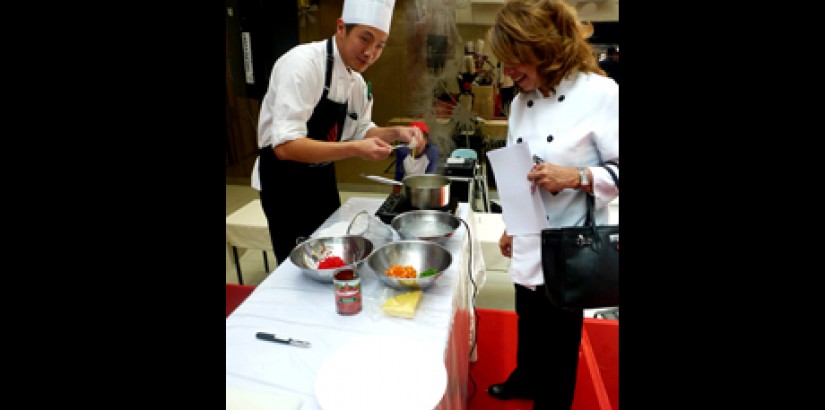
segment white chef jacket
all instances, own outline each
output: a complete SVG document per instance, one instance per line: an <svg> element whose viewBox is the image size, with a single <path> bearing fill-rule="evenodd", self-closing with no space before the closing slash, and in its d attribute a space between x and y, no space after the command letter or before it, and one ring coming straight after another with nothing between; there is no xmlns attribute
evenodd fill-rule
<svg viewBox="0 0 825 410"><path fill-rule="evenodd" d="M607 204L618 196L618 190L608 172L598 165L608 160L619 161L619 86L610 78L591 73L577 73L562 81L556 88L556 94L545 97L537 90L528 93L520 92L512 102L508 125L507 146L518 143L528 143L532 155L536 155L545 161L564 166L588 167L593 176L592 189L595 201L596 224L606 224L609 214ZM509 273L514 282L530 288L544 284L541 262L541 241L540 234L513 236L511 263ZM549 227L553 228L583 225L586 211L585 191L573 189L565 189L554 195L545 190L540 190ZM618 177L618 167L612 167Z"/></svg>
<svg viewBox="0 0 825 410"><path fill-rule="evenodd" d="M276 61L271 74L267 91L261 103L258 126L258 147L276 146L288 141L307 136L307 123L323 93L326 65L326 39L298 45L289 50ZM372 97L367 95L367 85L361 74L347 69L332 38L334 61L328 98L336 102L348 101L348 109L341 136L342 141L363 139L368 129L377 126L371 119ZM258 167L259 159L256 159L252 173L252 186L260 191Z"/></svg>

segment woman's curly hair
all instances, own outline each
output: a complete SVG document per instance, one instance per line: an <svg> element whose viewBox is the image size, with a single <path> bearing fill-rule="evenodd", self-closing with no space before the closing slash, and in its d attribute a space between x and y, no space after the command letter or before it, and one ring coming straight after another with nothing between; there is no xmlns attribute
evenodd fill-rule
<svg viewBox="0 0 825 410"><path fill-rule="evenodd" d="M498 60L504 64L536 64L539 76L544 78L551 94L555 94L557 85L568 75L574 72L590 72L606 75L599 66L592 48L587 39L593 34L593 25L580 23L575 7L569 5L562 0L508 0L496 15L495 23L488 34L488 41L492 51Z"/></svg>

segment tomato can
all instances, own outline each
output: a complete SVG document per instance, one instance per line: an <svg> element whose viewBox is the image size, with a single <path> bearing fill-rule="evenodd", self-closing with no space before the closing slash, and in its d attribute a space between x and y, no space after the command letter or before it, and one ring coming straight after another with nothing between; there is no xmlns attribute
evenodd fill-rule
<svg viewBox="0 0 825 410"><path fill-rule="evenodd" d="M343 270L338 272L333 276L333 280L337 313L341 315L353 315L358 313L362 310L361 279L357 272L353 270Z"/></svg>

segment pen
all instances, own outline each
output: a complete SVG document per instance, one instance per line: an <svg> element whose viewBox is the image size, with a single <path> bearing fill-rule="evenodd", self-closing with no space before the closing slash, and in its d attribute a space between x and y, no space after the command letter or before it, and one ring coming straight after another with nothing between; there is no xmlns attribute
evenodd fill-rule
<svg viewBox="0 0 825 410"><path fill-rule="evenodd" d="M542 164L544 161L542 158L534 154L532 157L533 160L536 165ZM556 192L551 192L552 195L557 195L559 191L554 191Z"/></svg>
<svg viewBox="0 0 825 410"><path fill-rule="evenodd" d="M296 346L301 347L310 347L310 342L289 338L280 338L273 334L264 332L257 332L255 337L261 340L274 342Z"/></svg>

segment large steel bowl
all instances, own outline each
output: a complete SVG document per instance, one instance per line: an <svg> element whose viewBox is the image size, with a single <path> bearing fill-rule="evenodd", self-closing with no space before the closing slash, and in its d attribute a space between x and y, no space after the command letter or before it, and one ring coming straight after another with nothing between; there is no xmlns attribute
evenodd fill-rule
<svg viewBox="0 0 825 410"><path fill-rule="evenodd" d="M297 245L290 253L289 257L291 262L300 268L303 273L313 279L323 282L332 282L334 274L343 270L358 270L359 266L372 251L374 247L372 241L362 236L346 235L342 236L310 238ZM322 269L317 268L321 261L330 256L339 256L347 265L338 268Z"/></svg>
<svg viewBox="0 0 825 410"><path fill-rule="evenodd" d="M434 242L421 240L402 240L389 243L375 250L366 260L367 265L385 285L395 289L404 290L426 289L433 285L437 279L441 277L446 269L451 265L452 256L447 248ZM386 275L386 271L393 265L412 266L418 274L418 278L399 278ZM421 273L429 269L435 269L437 274L421 278Z"/></svg>
<svg viewBox="0 0 825 410"><path fill-rule="evenodd" d="M461 225L461 220L451 213L437 210L415 210L401 213L391 220L391 226L399 235L401 239L417 239L437 242L442 244L451 238L453 234Z"/></svg>

